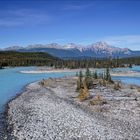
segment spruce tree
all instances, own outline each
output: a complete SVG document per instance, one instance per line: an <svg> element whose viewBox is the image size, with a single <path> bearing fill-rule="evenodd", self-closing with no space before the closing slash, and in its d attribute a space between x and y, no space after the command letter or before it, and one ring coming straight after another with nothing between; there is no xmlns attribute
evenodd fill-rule
<svg viewBox="0 0 140 140"><path fill-rule="evenodd" d="M95 73L94 78L97 79L98 78L97 71L95 71Z"/></svg>
<svg viewBox="0 0 140 140"><path fill-rule="evenodd" d="M79 73L79 74L77 82L77 90L81 90L79 89L83 88L83 74L81 70Z"/></svg>
<svg viewBox="0 0 140 140"><path fill-rule="evenodd" d="M86 70L85 77L84 81L88 89L92 88L93 86L93 81L91 73L88 67Z"/></svg>
<svg viewBox="0 0 140 140"><path fill-rule="evenodd" d="M110 74L109 68L107 66L106 71L105 80L112 83L113 82Z"/></svg>
<svg viewBox="0 0 140 140"><path fill-rule="evenodd" d="M91 77L91 73L88 67L86 69L85 76L87 77Z"/></svg>

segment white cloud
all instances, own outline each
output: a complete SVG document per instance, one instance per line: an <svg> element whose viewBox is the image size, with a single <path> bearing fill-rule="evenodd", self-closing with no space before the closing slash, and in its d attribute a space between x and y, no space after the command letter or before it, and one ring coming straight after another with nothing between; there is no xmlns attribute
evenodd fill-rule
<svg viewBox="0 0 140 140"><path fill-rule="evenodd" d="M140 35L126 35L122 36L109 36L102 39L100 40L107 42L107 43L117 47L125 48L129 48L135 50L140 50Z"/></svg>

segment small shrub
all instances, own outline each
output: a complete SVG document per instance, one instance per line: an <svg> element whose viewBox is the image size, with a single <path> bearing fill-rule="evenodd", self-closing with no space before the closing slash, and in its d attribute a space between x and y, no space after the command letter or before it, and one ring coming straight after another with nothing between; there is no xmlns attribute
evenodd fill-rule
<svg viewBox="0 0 140 140"><path fill-rule="evenodd" d="M138 86L137 91L140 92L140 87L139 88Z"/></svg>
<svg viewBox="0 0 140 140"><path fill-rule="evenodd" d="M130 85L130 89L134 89L134 86L132 85Z"/></svg>
<svg viewBox="0 0 140 140"><path fill-rule="evenodd" d="M44 78L40 83L40 85L44 87L49 86L55 85L55 81L51 78L45 80Z"/></svg>
<svg viewBox="0 0 140 140"><path fill-rule="evenodd" d="M79 91L79 93L78 98L81 100L79 101L83 101L87 99L90 95L87 87L85 83L83 84L84 86L84 88L81 88Z"/></svg>
<svg viewBox="0 0 140 140"><path fill-rule="evenodd" d="M85 83L87 88L89 89L93 88L93 81L92 77L85 77L84 82Z"/></svg>
<svg viewBox="0 0 140 140"><path fill-rule="evenodd" d="M107 103L105 99L102 99L104 98L100 95L96 95L90 102L91 105L102 105Z"/></svg>
<svg viewBox="0 0 140 140"><path fill-rule="evenodd" d="M106 80L104 79L103 78L102 85L104 86L108 85L107 84Z"/></svg>
<svg viewBox="0 0 140 140"><path fill-rule="evenodd" d="M121 89L121 86L119 82L118 82L114 84L114 89L117 90Z"/></svg>

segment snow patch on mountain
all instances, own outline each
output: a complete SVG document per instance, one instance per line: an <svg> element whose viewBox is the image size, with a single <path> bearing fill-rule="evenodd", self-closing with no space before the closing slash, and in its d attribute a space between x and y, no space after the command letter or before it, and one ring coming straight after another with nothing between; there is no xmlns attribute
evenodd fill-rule
<svg viewBox="0 0 140 140"><path fill-rule="evenodd" d="M71 43L65 45L61 45L56 43L47 44L43 45L41 44L29 45L26 47L15 46L4 49L4 50L8 51L7 50L11 51L12 50L16 51L37 52L47 52L55 56L60 57L95 57L100 57L98 58L107 57L123 57L140 56L140 51L133 51L127 48L121 48L110 45L105 42L100 41L89 45L82 45Z"/></svg>

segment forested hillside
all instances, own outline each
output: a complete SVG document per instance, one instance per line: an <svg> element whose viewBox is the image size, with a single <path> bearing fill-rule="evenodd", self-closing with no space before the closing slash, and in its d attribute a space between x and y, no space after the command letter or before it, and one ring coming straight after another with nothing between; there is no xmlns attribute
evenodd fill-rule
<svg viewBox="0 0 140 140"><path fill-rule="evenodd" d="M50 66L54 64L55 61L60 60L57 58L52 56L47 53L35 52L36 53L30 52L16 52L10 51L6 51L4 52L0 52L0 66L3 66L1 67L6 66L35 66L50 65Z"/></svg>

